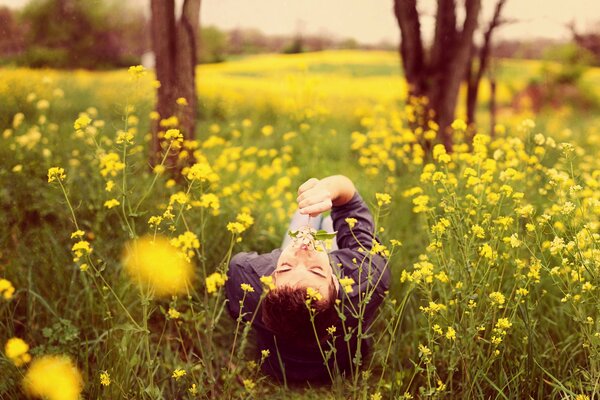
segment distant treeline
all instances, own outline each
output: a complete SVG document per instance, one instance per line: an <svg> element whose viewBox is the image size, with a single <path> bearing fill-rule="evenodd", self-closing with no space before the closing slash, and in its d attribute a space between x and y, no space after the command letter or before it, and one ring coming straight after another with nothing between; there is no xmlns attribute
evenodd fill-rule
<svg viewBox="0 0 600 400"><path fill-rule="evenodd" d="M151 53L150 24L147 16L138 8L128 8L117 2L90 0L31 0L23 9L15 10L0 6L0 64L12 64L35 67L102 69L117 68L141 63L142 55ZM375 45L367 45L351 38L342 39L313 34L279 35L267 35L256 29L238 29L224 31L213 26L201 27L198 43L199 63L223 62L230 56L263 53L296 53L329 49L364 49L397 50L397 43L382 42ZM541 39L526 41L505 41L496 43L492 48L495 57L540 59L546 57L548 50L561 45L555 41ZM600 34L574 35L574 42L592 54L592 63L597 64L600 59Z"/></svg>

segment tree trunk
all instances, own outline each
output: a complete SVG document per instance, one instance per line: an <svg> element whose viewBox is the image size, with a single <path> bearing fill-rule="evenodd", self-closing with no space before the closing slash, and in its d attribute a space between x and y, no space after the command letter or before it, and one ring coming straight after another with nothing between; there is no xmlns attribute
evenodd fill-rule
<svg viewBox="0 0 600 400"><path fill-rule="evenodd" d="M195 126L197 99L195 81L195 68L197 60L196 47L196 39L198 34L199 24L200 0L184 0L180 21L176 22L174 0L151 0L151 12L152 42L156 60L156 77L160 84L157 95L156 110L161 117L154 123L152 128L153 134L150 157L151 166L160 163L162 149L160 133L162 128L159 120L174 116L180 121L178 127L186 139L192 139L195 134ZM176 104L177 98L186 98L187 106ZM175 159L171 157L169 164L174 165Z"/></svg>
<svg viewBox="0 0 600 400"><path fill-rule="evenodd" d="M416 7L416 0L394 0L394 11L401 31L400 52L404 67L405 75L409 88L409 95L419 96L426 96L429 100L429 109L433 111L434 119L439 126L438 137L448 150L452 151L452 135L449 128L453 120L461 82L464 78L470 55L474 32L477 26L481 4L481 0L465 0L465 18L462 28L458 29L456 23L456 5L455 0L439 0L437 9L435 35L428 63L425 60L421 35L419 17Z"/></svg>

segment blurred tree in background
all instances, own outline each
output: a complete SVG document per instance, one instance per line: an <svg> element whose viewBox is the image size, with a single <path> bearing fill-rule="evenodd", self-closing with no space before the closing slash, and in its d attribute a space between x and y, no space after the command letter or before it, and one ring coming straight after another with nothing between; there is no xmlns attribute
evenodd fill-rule
<svg viewBox="0 0 600 400"><path fill-rule="evenodd" d="M0 57L14 56L22 51L24 47L24 32L16 17L10 9L6 7L0 7Z"/></svg>
<svg viewBox="0 0 600 400"><path fill-rule="evenodd" d="M151 0L151 23L152 45L156 61L155 66L156 78L160 83L157 96L156 111L160 117L156 121L153 126L153 137L150 158L152 166L160 163L160 157L162 150L162 138L160 134L168 126L162 122L175 116L179 122L173 126L178 127L186 139L192 139L195 133L197 98L195 79L195 73L197 62L197 47L201 0L184 0L179 19L176 16L176 6L174 0ZM173 166L176 160L171 156L168 163Z"/></svg>
<svg viewBox="0 0 600 400"><path fill-rule="evenodd" d="M394 11L401 32L400 55L403 62L404 72L409 88L409 95L427 99L424 116L426 120L431 116L439 126L438 137L450 152L452 148L452 135L449 128L454 118L460 86L464 79L471 56L474 34L477 29L482 0L465 0L464 5L464 22L459 25L457 19L457 5L455 0L439 0L437 6L435 31L432 44L428 52L423 42L417 0L394 0ZM421 125L428 124L424 120Z"/></svg>
<svg viewBox="0 0 600 400"><path fill-rule="evenodd" d="M13 39L5 40L14 46L21 41L23 50L16 59L19 64L35 67L102 69L139 64L142 55L149 47L148 25L142 11L126 8L122 3L91 0L31 0L18 15L18 21L21 26L20 31L13 28L5 28ZM12 15L8 25L15 22L15 15ZM10 54L4 50L2 54Z"/></svg>

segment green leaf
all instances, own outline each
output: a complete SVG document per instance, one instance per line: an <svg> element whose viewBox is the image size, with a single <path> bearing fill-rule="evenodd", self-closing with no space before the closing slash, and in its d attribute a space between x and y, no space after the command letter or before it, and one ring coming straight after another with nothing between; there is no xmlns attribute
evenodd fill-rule
<svg viewBox="0 0 600 400"><path fill-rule="evenodd" d="M314 235L314 239L317 240L325 240L332 239L336 236L337 232L337 231L330 233L324 230L318 230Z"/></svg>
<svg viewBox="0 0 600 400"><path fill-rule="evenodd" d="M289 231L288 234L291 238L296 238L298 234L298 231L293 231L295 232Z"/></svg>

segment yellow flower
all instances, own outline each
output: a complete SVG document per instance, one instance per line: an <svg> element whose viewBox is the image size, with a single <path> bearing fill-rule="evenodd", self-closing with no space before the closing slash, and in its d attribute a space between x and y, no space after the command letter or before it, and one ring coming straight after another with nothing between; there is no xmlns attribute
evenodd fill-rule
<svg viewBox="0 0 600 400"><path fill-rule="evenodd" d="M454 328L452 327L448 327L445 335L447 339L451 340L455 340L456 338L456 332Z"/></svg>
<svg viewBox="0 0 600 400"><path fill-rule="evenodd" d="M353 229L357 222L358 221L354 218L346 218L345 221L348 225L350 229Z"/></svg>
<svg viewBox="0 0 600 400"><path fill-rule="evenodd" d="M100 381L101 385L105 386L109 386L111 383L110 375L109 375L107 371L103 371L100 375Z"/></svg>
<svg viewBox="0 0 600 400"><path fill-rule="evenodd" d="M317 290L311 287L307 287L306 292L307 290L307 302L315 301L319 301L322 300L322 296L320 292Z"/></svg>
<svg viewBox="0 0 600 400"><path fill-rule="evenodd" d="M273 126L269 125L265 125L261 130L261 133L265 136L269 136L273 133L274 129Z"/></svg>
<svg viewBox="0 0 600 400"><path fill-rule="evenodd" d="M158 165L157 165L153 168L153 172L158 175L159 175L165 172L166 168L164 165L160 164Z"/></svg>
<svg viewBox="0 0 600 400"><path fill-rule="evenodd" d="M502 293L498 292L492 292L489 296L490 300L491 300L493 305L495 305L502 306L505 302L505 297Z"/></svg>
<svg viewBox="0 0 600 400"><path fill-rule="evenodd" d="M251 293L255 291L253 287L250 285L246 283L242 283L240 286L242 291Z"/></svg>
<svg viewBox="0 0 600 400"><path fill-rule="evenodd" d="M335 326L331 325L333 326L331 326L326 329L328 334L332 336L335 334L336 330L337 330Z"/></svg>
<svg viewBox="0 0 600 400"><path fill-rule="evenodd" d="M389 194L385 193L376 193L376 198L378 206L386 205L391 203L391 197Z"/></svg>
<svg viewBox="0 0 600 400"><path fill-rule="evenodd" d="M243 233L246 229L246 228L242 223L238 222L229 222L226 227L228 231L229 231L234 234L239 234Z"/></svg>
<svg viewBox="0 0 600 400"><path fill-rule="evenodd" d="M66 177L64 169L60 167L50 167L48 171L48 182L50 183L56 180L61 181L65 179Z"/></svg>
<svg viewBox="0 0 600 400"><path fill-rule="evenodd" d="M89 242L88 241L80 240L73 245L71 249L75 256L73 260L76 262L83 256L87 255L91 253L93 249L91 247Z"/></svg>
<svg viewBox="0 0 600 400"><path fill-rule="evenodd" d="M170 243L176 248L180 249L188 261L194 256L194 249L198 249L200 247L200 243L198 237L193 232L187 231L176 238L171 239Z"/></svg>
<svg viewBox="0 0 600 400"><path fill-rule="evenodd" d="M181 315L180 312L175 309L170 307L168 311L168 317L171 319L176 319L180 318Z"/></svg>
<svg viewBox="0 0 600 400"><path fill-rule="evenodd" d="M479 253L482 257L490 259L494 258L493 257L493 251L490 245L487 243L480 247L480 251Z"/></svg>
<svg viewBox="0 0 600 400"><path fill-rule="evenodd" d="M19 367L27 363L31 360L31 356L28 354L29 346L26 342L19 338L13 337L8 340L5 345L5 353L8 358L18 367Z"/></svg>
<svg viewBox="0 0 600 400"><path fill-rule="evenodd" d="M189 180L207 181L211 182L215 181L219 178L213 171L210 165L206 162L202 162L200 163L196 163L190 167L187 171L186 176Z"/></svg>
<svg viewBox="0 0 600 400"><path fill-rule="evenodd" d="M167 130L164 136L165 139L174 141L183 142L183 136L180 131L179 129L170 129L168 130Z"/></svg>
<svg viewBox="0 0 600 400"><path fill-rule="evenodd" d="M26 393L31 396L38 397L42 397L48 400L78 400L83 386L83 381L80 373L71 360L65 356L44 356L33 361L23 380L23 386Z"/></svg>
<svg viewBox="0 0 600 400"><path fill-rule="evenodd" d="M116 176L117 173L125 168L125 163L121 162L118 154L110 152L100 157L100 172L103 177L105 177L108 175L112 176Z"/></svg>
<svg viewBox="0 0 600 400"><path fill-rule="evenodd" d="M268 349L264 349L262 350L261 351L261 358L264 359L268 357L269 357L270 353L270 350Z"/></svg>
<svg viewBox="0 0 600 400"><path fill-rule="evenodd" d="M84 236L85 232L81 230L77 230L71 234L71 238L82 238Z"/></svg>
<svg viewBox="0 0 600 400"><path fill-rule="evenodd" d="M476 224L471 227L471 233L477 237L479 238L483 238L485 237L485 233L484 229L480 226Z"/></svg>
<svg viewBox="0 0 600 400"><path fill-rule="evenodd" d="M125 143L128 144L133 144L134 134L134 130L127 130L129 131L118 130L117 133L116 143L119 144Z"/></svg>
<svg viewBox="0 0 600 400"><path fill-rule="evenodd" d="M244 379L243 382L243 384L245 388L248 392L250 392L255 388L256 384L250 379Z"/></svg>
<svg viewBox="0 0 600 400"><path fill-rule="evenodd" d="M499 318L496 324L496 328L502 330L507 330L512 327L512 323L507 319L509 318Z"/></svg>
<svg viewBox="0 0 600 400"><path fill-rule="evenodd" d="M188 392L192 395L196 395L198 393L197 386L195 383L188 389Z"/></svg>
<svg viewBox="0 0 600 400"><path fill-rule="evenodd" d="M236 221L242 224L246 229L251 226L254 222L254 220L252 216L247 213L239 213L236 217Z"/></svg>
<svg viewBox="0 0 600 400"><path fill-rule="evenodd" d="M226 280L227 280L227 276L218 272L214 272L206 278L205 282L207 291L208 294L216 293L218 289L224 285Z"/></svg>
<svg viewBox="0 0 600 400"><path fill-rule="evenodd" d="M467 129L467 125L465 121L461 119L457 119L452 122L451 126L453 130L465 131Z"/></svg>
<svg viewBox="0 0 600 400"><path fill-rule="evenodd" d="M348 293L352 293L353 291L353 286L351 286L355 284L354 278L344 277L339 279L339 285L343 287L345 292Z"/></svg>
<svg viewBox="0 0 600 400"><path fill-rule="evenodd" d="M105 200L104 207L111 209L120 205L120 202L116 199L111 199L106 201Z"/></svg>
<svg viewBox="0 0 600 400"><path fill-rule="evenodd" d="M105 189L107 192L111 192L115 185L115 182L113 180L109 180L106 182Z"/></svg>
<svg viewBox="0 0 600 400"><path fill-rule="evenodd" d="M176 381L178 380L182 377L186 375L186 371L184 369L178 368L174 370L172 374L172 379L173 377Z"/></svg>
<svg viewBox="0 0 600 400"><path fill-rule="evenodd" d="M81 113L74 123L74 129L78 130L83 129L88 126L91 122L92 121L90 117L85 113Z"/></svg>
<svg viewBox="0 0 600 400"><path fill-rule="evenodd" d="M188 104L187 99L183 97L178 97L176 101L177 104L183 106L187 106Z"/></svg>
<svg viewBox="0 0 600 400"><path fill-rule="evenodd" d="M154 239L148 236L129 242L126 246L126 250L123 257L123 263L126 271L135 282L142 286L151 288L158 296L171 295L181 293L185 293L193 277L193 268L189 261L179 255L179 251L164 237L158 236Z"/></svg>
<svg viewBox="0 0 600 400"><path fill-rule="evenodd" d="M5 279L0 279L0 293L5 300L10 300L13 296L15 289L10 281L9 281Z"/></svg>
<svg viewBox="0 0 600 400"><path fill-rule="evenodd" d="M128 70L129 73L133 80L134 79L138 79L147 74L146 68L141 65L136 65L138 66L130 66Z"/></svg>
<svg viewBox="0 0 600 400"><path fill-rule="evenodd" d="M260 277L260 280L263 285L264 285L265 289L266 290L270 290L275 289L275 285L273 279L274 278L270 275L266 276L264 276Z"/></svg>

